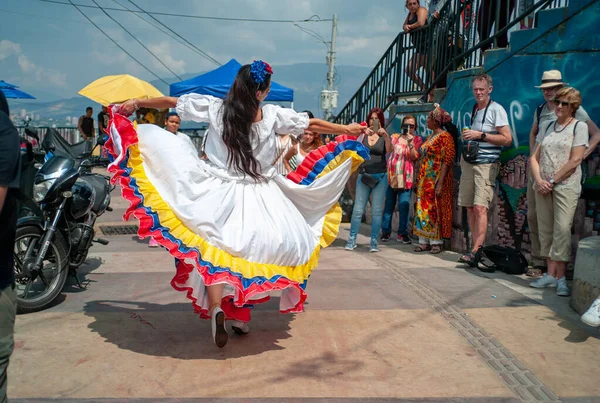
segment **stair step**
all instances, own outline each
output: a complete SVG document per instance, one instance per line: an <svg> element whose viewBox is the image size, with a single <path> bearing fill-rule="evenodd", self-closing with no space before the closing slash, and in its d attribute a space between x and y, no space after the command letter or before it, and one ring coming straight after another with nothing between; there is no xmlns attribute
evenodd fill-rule
<svg viewBox="0 0 600 403"><path fill-rule="evenodd" d="M560 8L552 9L542 10L537 13L538 17L538 24L537 28L542 31L546 31L550 29L556 25L561 23L564 19L568 17L569 9L566 7Z"/></svg>

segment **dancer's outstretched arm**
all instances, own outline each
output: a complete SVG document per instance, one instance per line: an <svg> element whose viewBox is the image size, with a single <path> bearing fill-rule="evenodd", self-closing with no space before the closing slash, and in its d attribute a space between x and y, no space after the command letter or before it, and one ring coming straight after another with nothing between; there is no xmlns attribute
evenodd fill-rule
<svg viewBox="0 0 600 403"><path fill-rule="evenodd" d="M321 134L345 134L355 136L359 135L366 130L366 127L361 125L357 123L353 123L348 125L344 125L332 123L321 119L316 118L312 118L309 122L308 130Z"/></svg>
<svg viewBox="0 0 600 403"><path fill-rule="evenodd" d="M132 99L125 102L120 106L121 111L127 114L132 114L136 110L140 108L152 108L156 109L171 108L176 108L178 97L157 97L159 98L147 99Z"/></svg>

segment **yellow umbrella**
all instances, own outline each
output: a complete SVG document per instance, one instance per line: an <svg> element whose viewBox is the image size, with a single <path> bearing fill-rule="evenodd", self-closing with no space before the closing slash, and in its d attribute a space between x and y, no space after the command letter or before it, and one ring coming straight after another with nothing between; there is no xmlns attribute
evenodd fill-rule
<svg viewBox="0 0 600 403"><path fill-rule="evenodd" d="M129 99L136 98L140 99L160 97L164 95L148 82L127 74L107 76L98 79L88 85L78 93L102 105L106 106L116 103L121 103Z"/></svg>

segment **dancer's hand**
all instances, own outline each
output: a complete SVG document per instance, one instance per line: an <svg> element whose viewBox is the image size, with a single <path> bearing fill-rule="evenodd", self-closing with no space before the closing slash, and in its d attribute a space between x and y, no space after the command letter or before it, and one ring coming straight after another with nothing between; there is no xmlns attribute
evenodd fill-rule
<svg viewBox="0 0 600 403"><path fill-rule="evenodd" d="M127 101L120 105L119 109L119 113L126 115L130 115L138 109L137 99L131 99Z"/></svg>
<svg viewBox="0 0 600 403"><path fill-rule="evenodd" d="M351 123L353 124L346 125L347 134L353 136L358 136L364 132L366 131L367 127L361 125L357 123Z"/></svg>

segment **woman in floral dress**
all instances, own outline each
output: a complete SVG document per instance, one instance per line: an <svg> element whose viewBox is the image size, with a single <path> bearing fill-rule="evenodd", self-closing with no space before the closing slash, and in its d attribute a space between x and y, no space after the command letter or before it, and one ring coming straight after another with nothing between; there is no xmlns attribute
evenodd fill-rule
<svg viewBox="0 0 600 403"><path fill-rule="evenodd" d="M415 248L416 252L430 251L433 255L441 252L444 238L450 238L452 221L452 201L453 181L451 168L456 154L455 139L458 135L458 131L452 122L451 116L436 103L435 109L428 114L427 125L432 132L421 147L421 161L417 183L417 194L414 229L414 234L419 237L419 244Z"/></svg>

